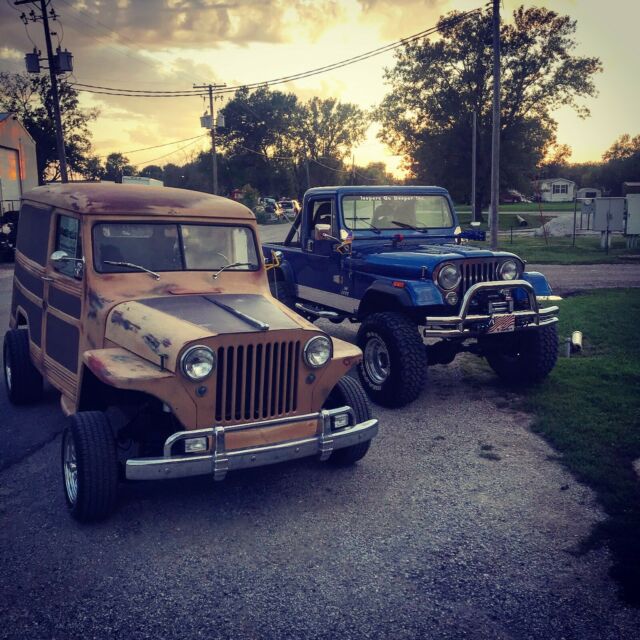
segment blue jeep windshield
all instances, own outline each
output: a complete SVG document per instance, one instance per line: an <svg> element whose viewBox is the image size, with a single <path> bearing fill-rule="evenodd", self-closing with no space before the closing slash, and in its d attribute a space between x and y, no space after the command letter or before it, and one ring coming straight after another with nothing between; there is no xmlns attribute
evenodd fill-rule
<svg viewBox="0 0 640 640"><path fill-rule="evenodd" d="M371 230L372 226L378 229L400 231L403 225L408 225L422 229L427 228L447 228L453 226L453 217L447 198L441 195L401 194L363 194L344 196L342 200L342 208L345 226L352 230Z"/></svg>
<svg viewBox="0 0 640 640"><path fill-rule="evenodd" d="M135 272L134 268L124 265L108 264L115 262L125 262L135 264L155 272L194 270L207 270L215 271L230 263L243 263L231 269L238 270L256 270L259 266L254 236L250 229L246 227L224 225L128 222L123 223L110 222L95 224L93 228L93 249L95 270L100 273Z"/></svg>

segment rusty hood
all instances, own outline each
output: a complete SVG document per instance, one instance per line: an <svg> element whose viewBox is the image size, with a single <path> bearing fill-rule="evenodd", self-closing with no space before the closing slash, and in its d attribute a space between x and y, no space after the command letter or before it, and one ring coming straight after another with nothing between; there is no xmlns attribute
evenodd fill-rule
<svg viewBox="0 0 640 640"><path fill-rule="evenodd" d="M265 296L257 294L205 294L156 297L120 303L113 308L108 315L105 332L106 339L170 370L175 370L178 356L185 344L224 334L252 333L305 328L306 322L296 320L294 314L287 313Z"/></svg>

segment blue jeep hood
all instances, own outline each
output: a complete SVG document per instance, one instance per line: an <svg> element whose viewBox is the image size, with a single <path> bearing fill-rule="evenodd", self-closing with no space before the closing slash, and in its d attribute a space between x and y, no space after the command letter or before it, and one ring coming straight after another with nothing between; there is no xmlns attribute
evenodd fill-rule
<svg viewBox="0 0 640 640"><path fill-rule="evenodd" d="M503 257L513 255L503 252L495 252L467 245L449 244L417 244L401 249L391 250L381 247L377 250L371 246L354 258L354 267L361 271L401 277L411 277L420 273L424 266L430 271L439 263L457 259Z"/></svg>

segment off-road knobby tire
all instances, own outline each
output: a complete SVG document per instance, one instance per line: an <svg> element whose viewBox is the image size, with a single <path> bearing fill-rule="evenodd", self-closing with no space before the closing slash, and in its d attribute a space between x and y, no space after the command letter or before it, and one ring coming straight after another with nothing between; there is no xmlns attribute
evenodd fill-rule
<svg viewBox="0 0 640 640"><path fill-rule="evenodd" d="M364 319L357 334L357 343L364 354L367 341L376 334L385 344L389 355L389 376L380 386L368 377L363 361L357 368L363 387L372 401L386 407L402 407L412 402L418 398L425 386L427 378L427 355L425 346L419 333L417 325L404 315L393 312L379 312L371 315Z"/></svg>
<svg viewBox="0 0 640 640"><path fill-rule="evenodd" d="M268 272L270 291L273 296L288 307L295 310L295 306L296 298L292 284L283 278L278 278L278 273L274 271L273 275Z"/></svg>
<svg viewBox="0 0 640 640"><path fill-rule="evenodd" d="M8 381L5 367L5 386L9 400L12 404L21 405L32 404L41 399L43 386L42 376L32 362L29 349L29 334L27 329L16 329L7 331L4 338L3 353L4 363L9 362L11 370L11 386Z"/></svg>
<svg viewBox="0 0 640 640"><path fill-rule="evenodd" d="M63 488L67 505L72 516L80 522L92 522L103 520L114 511L116 503L119 473L116 443L112 430L106 415L99 411L77 412L71 416L69 424L65 430L62 442ZM72 437L75 445L77 472L77 497L74 503L70 498L65 485L64 470L64 450L67 437Z"/></svg>
<svg viewBox="0 0 640 640"><path fill-rule="evenodd" d="M357 425L371 418L369 402L366 394L357 379L345 375L334 387L325 402L323 409L337 408L345 405L352 407ZM354 464L365 456L369 449L371 440L335 450L328 459L331 464L339 466L346 466Z"/></svg>
<svg viewBox="0 0 640 640"><path fill-rule="evenodd" d="M555 365L558 357L558 339L556 323L547 326L502 336L483 337L482 343L487 361L496 374L506 382L517 385L537 383L543 380L551 372Z"/></svg>

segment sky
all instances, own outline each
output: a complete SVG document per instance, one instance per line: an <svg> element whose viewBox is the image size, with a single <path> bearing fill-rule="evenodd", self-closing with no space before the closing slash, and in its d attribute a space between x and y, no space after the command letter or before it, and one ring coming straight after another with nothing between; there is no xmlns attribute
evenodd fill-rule
<svg viewBox="0 0 640 640"><path fill-rule="evenodd" d="M440 16L454 9L465 10L477 7L485 0L51 0L60 19L51 24L63 46L74 53L74 79L85 84L144 90L189 90L194 83L225 83L229 86L265 81L321 66L369 51L433 26ZM620 134L640 134L640 85L637 81L640 44L636 29L640 21L640 2L633 0L551 0L535 3L577 19L576 54L600 57L605 71L595 78L598 96L582 101L592 115L583 121L571 109L561 109L553 115L558 122L558 141L573 148L572 162L597 160ZM167 98L141 98L82 94L81 105L100 109L100 118L91 125L95 153L125 152L205 134L198 121L206 106L201 97ZM393 66L393 53L388 53L335 71L273 88L296 93L301 100L334 97L369 109L379 103L387 91L383 77L384 69ZM41 24L23 26L10 0L0 0L0 70L23 71L23 55L35 45L45 50ZM196 152L209 146L207 136L196 140L157 149L127 153L129 159L140 167L146 164L184 163ZM399 172L402 160L376 139L377 125L372 125L364 142L354 151L357 165L383 160L392 171ZM505 21L521 2L502 0L502 15ZM219 100L216 110L225 104Z"/></svg>

